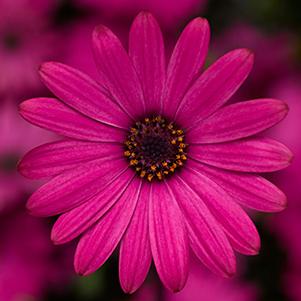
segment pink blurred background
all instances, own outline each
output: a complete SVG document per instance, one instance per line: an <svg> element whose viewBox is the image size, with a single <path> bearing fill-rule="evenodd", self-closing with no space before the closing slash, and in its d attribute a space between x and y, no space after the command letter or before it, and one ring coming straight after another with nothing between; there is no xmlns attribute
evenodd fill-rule
<svg viewBox="0 0 301 301"><path fill-rule="evenodd" d="M286 1L280 0L227 1L209 0L16 0L0 0L0 216L0 301L102 300L165 301L301 301L301 83L301 2L297 0ZM290 112L286 120L269 131L269 135L276 138L291 148L295 156L292 165L285 170L265 177L271 178L287 194L289 203L287 210L274 216L252 214L262 236L262 249L259 256L239 259L239 272L232 280L226 280L215 277L192 260L190 277L184 291L173 295L163 288L153 270L143 287L133 295L124 295L118 285L117 257L111 259L94 275L84 278L75 275L72 268L73 246L53 246L50 240L50 226L53 221L31 217L25 211L25 200L38 184L25 180L16 172L16 164L24 153L35 146L55 139L53 134L34 127L22 120L18 113L18 104L27 98L37 96L45 96L49 94L38 78L38 68L42 61L55 60L74 66L97 78L90 47L91 33L95 25L102 23L112 28L126 45L129 27L133 18L140 10L148 10L157 17L165 35L167 54L174 44L180 31L188 21L197 16L207 17L213 31L208 63L229 50L244 47L250 48L255 54L255 65L250 77L231 101L236 101L266 96L282 99L288 103Z"/></svg>

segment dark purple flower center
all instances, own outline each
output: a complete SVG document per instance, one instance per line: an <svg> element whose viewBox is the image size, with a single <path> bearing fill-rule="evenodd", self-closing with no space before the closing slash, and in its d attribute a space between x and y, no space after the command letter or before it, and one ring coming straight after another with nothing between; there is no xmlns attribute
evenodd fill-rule
<svg viewBox="0 0 301 301"><path fill-rule="evenodd" d="M184 163L187 159L186 155L187 145L184 140L184 132L173 123L166 120L168 119L159 116L145 118L141 121L136 122L129 132L125 145L125 150L124 154L128 160L130 165L137 173L141 178L145 178L149 181L152 181L153 179L162 180L166 177L171 175L178 169L184 165Z"/></svg>

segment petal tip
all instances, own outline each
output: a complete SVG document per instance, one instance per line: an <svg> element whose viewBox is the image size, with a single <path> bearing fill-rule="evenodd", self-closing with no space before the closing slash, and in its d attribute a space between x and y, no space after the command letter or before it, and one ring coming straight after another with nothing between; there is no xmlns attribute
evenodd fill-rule
<svg viewBox="0 0 301 301"><path fill-rule="evenodd" d="M191 28L195 30L198 30L202 32L205 31L208 35L210 32L210 26L209 21L205 18L199 17L195 17L187 26L187 28Z"/></svg>
<svg viewBox="0 0 301 301"><path fill-rule="evenodd" d="M129 285L127 285L123 283L120 282L121 287L124 293L128 294L132 294L136 292L139 287L139 286L137 287Z"/></svg>
<svg viewBox="0 0 301 301"><path fill-rule="evenodd" d="M74 267L76 274L80 275L78 276L84 276L82 277L89 276L92 272L86 267L82 267L84 266L80 265L76 259L75 257Z"/></svg>
<svg viewBox="0 0 301 301"><path fill-rule="evenodd" d="M98 38L103 35L107 35L111 33L111 30L107 27L101 24L102 25L98 25L94 28L93 33L93 38Z"/></svg>
<svg viewBox="0 0 301 301"><path fill-rule="evenodd" d="M54 245L59 245L64 243L62 242L59 234L55 226L54 226L51 231L51 237L50 235L51 240Z"/></svg>

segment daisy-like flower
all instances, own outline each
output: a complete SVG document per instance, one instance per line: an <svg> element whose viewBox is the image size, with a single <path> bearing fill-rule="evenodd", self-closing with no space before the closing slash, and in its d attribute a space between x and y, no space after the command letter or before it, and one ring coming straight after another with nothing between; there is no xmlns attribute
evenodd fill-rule
<svg viewBox="0 0 301 301"><path fill-rule="evenodd" d="M0 95L13 95L23 92L27 92L31 89L38 89L40 84L37 74L38 66L50 55L54 54L53 48L48 46L53 45L54 39L48 28L50 22L46 7L51 7L51 2L45 1L41 1L17 0L13 1L7 0L1 0L0 3Z"/></svg>
<svg viewBox="0 0 301 301"><path fill-rule="evenodd" d="M119 271L121 286L125 292L134 292L146 278L152 259L164 285L172 291L180 291L184 286L187 278L190 247L204 265L217 274L228 277L235 273L235 250L244 254L257 254L261 242L254 225L239 204L262 211L280 211L286 206L286 196L272 184L254 173L274 171L286 167L291 159L291 152L283 145L270 139L252 136L272 126L284 118L287 112L286 104L276 99L259 99L223 106L245 80L252 68L253 56L248 49L239 49L227 53L202 73L201 69L207 54L209 39L209 25L205 19L195 18L182 32L166 68L163 39L157 22L150 14L142 12L135 20L130 31L128 54L114 34L104 26L97 27L93 34L93 48L101 79L97 82L81 72L63 64L52 62L43 64L40 71L43 82L60 100L53 98L38 98L25 101L20 106L21 115L30 122L63 135L69 139L41 146L28 153L18 166L23 175L35 179L51 177L50 181L35 192L28 201L28 210L36 216L49 216L61 214L53 227L52 240L58 245L80 236L74 260L76 272L82 275L93 273L104 263L120 243Z"/></svg>

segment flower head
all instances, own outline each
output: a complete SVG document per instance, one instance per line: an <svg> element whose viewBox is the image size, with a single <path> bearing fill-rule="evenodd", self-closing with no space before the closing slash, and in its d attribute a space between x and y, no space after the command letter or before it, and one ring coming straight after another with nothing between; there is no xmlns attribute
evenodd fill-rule
<svg viewBox="0 0 301 301"><path fill-rule="evenodd" d="M53 247L47 238L48 227L41 220L35 219L22 212L16 212L1 218L1 230L0 235L2 243L0 254L0 278L1 282L0 289L0 296L1 300L13 301L16 300L41 300L46 289L53 286L57 290L61 289L63 285L68 283L68 278L71 272L70 265L65 264L65 260L61 260L61 253Z"/></svg>
<svg viewBox="0 0 301 301"><path fill-rule="evenodd" d="M43 60L47 58L49 54L53 52L49 46L54 40L47 30L50 22L46 14L46 6L51 7L51 4L46 1L41 1L15 0L17 1L2 0L0 3L0 66L1 73L0 80L0 95L10 95L38 88L40 83L36 71Z"/></svg>
<svg viewBox="0 0 301 301"><path fill-rule="evenodd" d="M23 120L17 112L15 103L10 99L4 99L0 106L0 135L1 139L0 144L0 214L6 213L17 207L22 202L24 202L24 194L32 193L37 186L20 175L16 170L17 163L24 154L32 148L51 139L54 140L54 135L48 133L44 130L33 126Z"/></svg>
<svg viewBox="0 0 301 301"><path fill-rule="evenodd" d="M87 275L99 269L120 243L119 268L121 287L127 292L134 292L146 278L152 259L163 284L172 291L180 291L187 281L189 246L204 265L217 274L228 277L235 273L235 250L244 254L257 254L261 242L254 225L240 205L263 211L280 211L286 206L285 195L268 181L253 173L274 171L286 167L291 159L291 152L283 145L268 138L250 137L272 126L284 118L287 112L286 104L276 99L259 99L223 106L248 76L253 64L253 56L249 50L240 49L229 52L219 59L205 71L201 72L207 53L209 41L209 25L205 19L197 18L190 22L180 36L166 69L163 38L156 20L147 12L138 15L131 28L128 54L114 34L104 26L97 27L93 34L93 47L100 78L98 82L72 67L53 62L43 64L40 71L43 82L59 98L40 98L27 100L20 105L21 115L30 122L58 133L68 138L58 142L44 145L29 152L18 166L22 174L33 179L51 177L50 181L35 192L28 201L28 210L38 216L61 215L55 224L52 233L52 240L59 245L81 236L75 255L75 269L79 274Z"/></svg>
<svg viewBox="0 0 301 301"><path fill-rule="evenodd" d="M183 21L196 12L203 12L207 6L208 0L167 0L163 1L157 0L142 0L138 1L134 0L112 0L108 1L102 0L74 0L78 3L85 6L89 6L96 11L98 10L102 17L120 19L124 20L136 15L140 10L147 10L154 14L159 20L161 25L168 30L180 25ZM117 15L120 18L116 18Z"/></svg>

